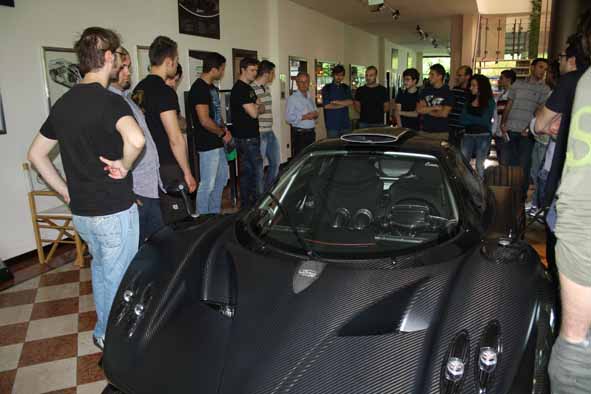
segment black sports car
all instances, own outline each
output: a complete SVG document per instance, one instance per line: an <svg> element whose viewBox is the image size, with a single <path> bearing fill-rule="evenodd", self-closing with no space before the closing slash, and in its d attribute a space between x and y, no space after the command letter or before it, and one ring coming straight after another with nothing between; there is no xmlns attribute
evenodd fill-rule
<svg viewBox="0 0 591 394"><path fill-rule="evenodd" d="M511 186L512 170L497 168L489 170L488 182L500 185L485 186L459 152L436 135L391 128L365 130L311 145L285 169L272 189L251 209L232 215L202 216L162 229L139 251L124 278L111 311L103 362L104 372L114 387L127 394L152 393L254 394L435 393L549 393L546 367L556 331L555 287L534 249L520 238L522 230L521 198Z"/></svg>

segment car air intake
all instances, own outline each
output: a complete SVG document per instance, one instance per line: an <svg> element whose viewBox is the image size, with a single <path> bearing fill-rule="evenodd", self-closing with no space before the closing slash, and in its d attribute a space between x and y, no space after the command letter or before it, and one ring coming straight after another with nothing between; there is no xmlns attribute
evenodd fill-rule
<svg viewBox="0 0 591 394"><path fill-rule="evenodd" d="M443 394L457 394L461 392L465 377L465 373L468 369L470 353L470 341L468 332L464 330L456 335L452 340L442 366L440 382L440 392Z"/></svg>

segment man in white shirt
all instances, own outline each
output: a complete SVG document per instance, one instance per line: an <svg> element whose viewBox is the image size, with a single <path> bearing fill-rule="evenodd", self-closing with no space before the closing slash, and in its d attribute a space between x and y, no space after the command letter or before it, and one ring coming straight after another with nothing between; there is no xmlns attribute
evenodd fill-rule
<svg viewBox="0 0 591 394"><path fill-rule="evenodd" d="M315 125L319 115L317 109L314 99L309 92L310 78L308 73L304 72L299 72L296 78L296 82L298 89L288 98L286 108L286 121L292 126L291 131L292 158L296 156L307 146L315 142L316 136L315 129Z"/></svg>

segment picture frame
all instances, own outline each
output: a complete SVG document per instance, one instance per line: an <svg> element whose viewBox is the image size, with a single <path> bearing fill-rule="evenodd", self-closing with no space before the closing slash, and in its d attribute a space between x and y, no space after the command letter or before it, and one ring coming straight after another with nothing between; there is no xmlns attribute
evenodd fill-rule
<svg viewBox="0 0 591 394"><path fill-rule="evenodd" d="M220 13L219 0L198 1L196 0L178 0L179 24L179 33L215 39L220 39Z"/></svg>
<svg viewBox="0 0 591 394"><path fill-rule="evenodd" d="M138 45L136 48L137 56L138 78L138 82L143 80L150 72L149 46Z"/></svg>
<svg viewBox="0 0 591 394"><path fill-rule="evenodd" d="M79 82L82 78L78 65L78 58L73 48L47 47L42 47L43 55L43 70L45 82L45 89L49 110L57 101L62 95Z"/></svg>
<svg viewBox="0 0 591 394"><path fill-rule="evenodd" d="M4 112L3 102L2 97L2 92L0 88L0 135L7 134L6 120Z"/></svg>

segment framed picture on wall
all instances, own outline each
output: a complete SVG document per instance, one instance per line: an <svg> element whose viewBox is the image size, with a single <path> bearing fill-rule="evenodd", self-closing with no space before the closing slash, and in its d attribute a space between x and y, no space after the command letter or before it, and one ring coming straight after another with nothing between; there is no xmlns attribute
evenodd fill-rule
<svg viewBox="0 0 591 394"><path fill-rule="evenodd" d="M44 77L46 85L46 92L49 108L51 108L61 96L82 79L78 66L78 62L76 54L72 48L43 47L43 61Z"/></svg>
<svg viewBox="0 0 591 394"><path fill-rule="evenodd" d="M289 90L289 95L291 95L297 88L296 82L296 78L299 72L308 72L308 63L307 59L300 57L293 56L289 56L288 63L289 61L289 75L290 79Z"/></svg>
<svg viewBox="0 0 591 394"><path fill-rule="evenodd" d="M188 71L189 79L189 85L193 84L197 78L199 78L202 72L203 68L203 63L206 56L212 52L207 51L193 50L189 50L189 73Z"/></svg>
<svg viewBox="0 0 591 394"><path fill-rule="evenodd" d="M4 113L2 98L2 92L0 89L0 136L1 134L5 134L7 133L6 126L6 121Z"/></svg>
<svg viewBox="0 0 591 394"><path fill-rule="evenodd" d="M216 39L220 39L220 17L219 0L178 0L179 20L179 29L180 33Z"/></svg>
<svg viewBox="0 0 591 394"><path fill-rule="evenodd" d="M316 86L315 84L316 103L318 107L323 107L322 89L324 86L332 82L332 69L339 63L330 61L324 61L316 59L315 62L315 72Z"/></svg>
<svg viewBox="0 0 591 394"><path fill-rule="evenodd" d="M149 48L149 46L141 46L137 45L138 77L138 82L144 79L150 72Z"/></svg>
<svg viewBox="0 0 591 394"><path fill-rule="evenodd" d="M233 81L234 84L239 78L240 74L240 64L241 60L247 57L252 57L250 58L258 59L258 52L253 50L238 49L234 48L232 49Z"/></svg>

